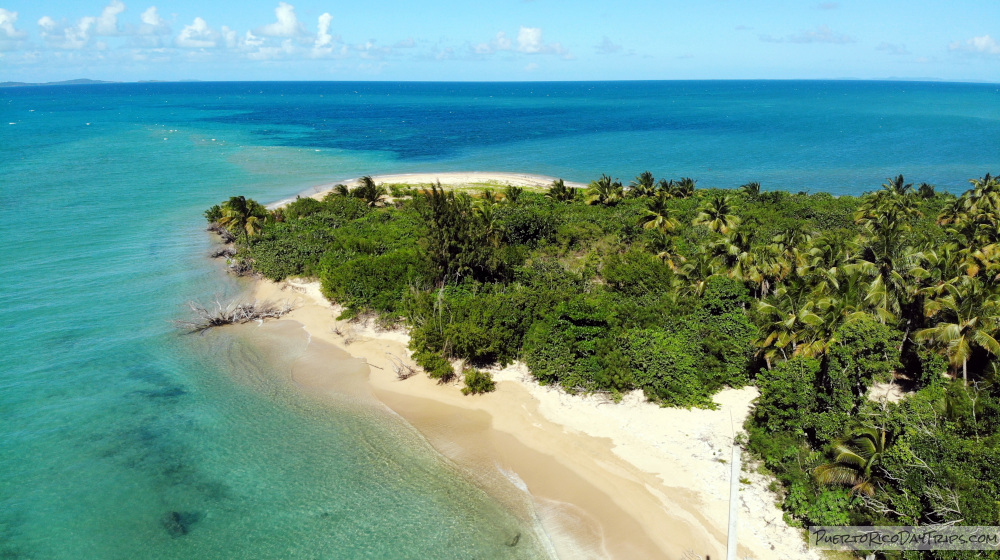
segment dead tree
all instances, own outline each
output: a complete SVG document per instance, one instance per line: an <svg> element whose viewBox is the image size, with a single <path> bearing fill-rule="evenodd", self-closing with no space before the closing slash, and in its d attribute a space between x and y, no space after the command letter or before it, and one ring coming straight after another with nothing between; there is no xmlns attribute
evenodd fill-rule
<svg viewBox="0 0 1000 560"><path fill-rule="evenodd" d="M200 333L212 328L232 324L240 324L272 318L279 318L292 310L292 305L287 302L278 303L266 301L262 302L255 300L251 302L236 300L224 304L216 297L215 304L206 306L192 300L187 304L195 316L195 320L181 320L175 321L175 325L186 330L190 333Z"/></svg>

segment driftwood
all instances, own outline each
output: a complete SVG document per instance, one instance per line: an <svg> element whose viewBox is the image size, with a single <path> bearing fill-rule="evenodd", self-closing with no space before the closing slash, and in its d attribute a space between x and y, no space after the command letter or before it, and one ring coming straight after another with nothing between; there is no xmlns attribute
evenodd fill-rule
<svg viewBox="0 0 1000 560"><path fill-rule="evenodd" d="M403 360L394 354L386 352L387 356L392 363L393 370L399 380L404 380L416 374L418 372L412 366L405 364Z"/></svg>
<svg viewBox="0 0 1000 560"><path fill-rule="evenodd" d="M239 324L271 318L278 318L292 310L292 305L287 302L278 303L266 301L262 302L255 300L251 302L235 300L223 305L217 298L214 305L206 306L194 301L188 302L188 306L197 317L193 320L183 320L175 321L175 325L186 330L191 333L199 333L215 327L233 324Z"/></svg>

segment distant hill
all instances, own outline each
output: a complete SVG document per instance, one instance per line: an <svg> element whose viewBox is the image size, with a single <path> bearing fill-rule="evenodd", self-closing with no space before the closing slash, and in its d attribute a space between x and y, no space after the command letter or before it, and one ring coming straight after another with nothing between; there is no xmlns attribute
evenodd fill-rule
<svg viewBox="0 0 1000 560"><path fill-rule="evenodd" d="M120 83L116 82L86 79L75 79L71 80L43 83L9 82L0 82L0 87L15 87L38 86L61 85L82 85L101 84Z"/></svg>

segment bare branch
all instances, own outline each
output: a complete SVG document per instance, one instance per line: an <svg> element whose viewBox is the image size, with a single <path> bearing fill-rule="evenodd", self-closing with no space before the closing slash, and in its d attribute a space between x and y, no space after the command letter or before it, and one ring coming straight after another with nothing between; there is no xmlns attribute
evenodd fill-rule
<svg viewBox="0 0 1000 560"><path fill-rule="evenodd" d="M292 310L292 305L286 301L281 303L253 301L249 302L234 300L225 305L217 298L213 305L203 305L192 300L187 304L196 317L194 320L179 320L174 322L177 327L185 329L192 333L199 333L215 327L233 324L239 324L271 318L279 318Z"/></svg>

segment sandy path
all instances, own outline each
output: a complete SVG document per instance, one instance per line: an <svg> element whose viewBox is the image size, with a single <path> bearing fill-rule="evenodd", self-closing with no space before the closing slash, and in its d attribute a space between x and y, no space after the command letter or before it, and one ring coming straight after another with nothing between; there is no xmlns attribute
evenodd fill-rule
<svg viewBox="0 0 1000 560"><path fill-rule="evenodd" d="M575 396L535 383L522 363L494 371L498 391L484 396L463 397L456 385L439 385L421 373L402 382L394 376L390 354L410 363L405 332L378 332L372 327L334 320L340 311L321 296L318 283L293 281L277 284L262 280L255 285L256 298L295 301L297 308L285 318L302 324L313 338L329 342L370 364L369 383L377 397L417 428L435 448L465 468L486 487L502 471L526 487L535 501L539 518L562 558L724 558L728 516L730 443L734 429L738 432L757 393L755 389L725 390L716 395L718 411L667 409L645 402L637 391L617 404L596 396ZM805 547L801 532L785 525L766 478L754 472L743 472L749 484L740 484L739 558L807 559L820 557Z"/></svg>

